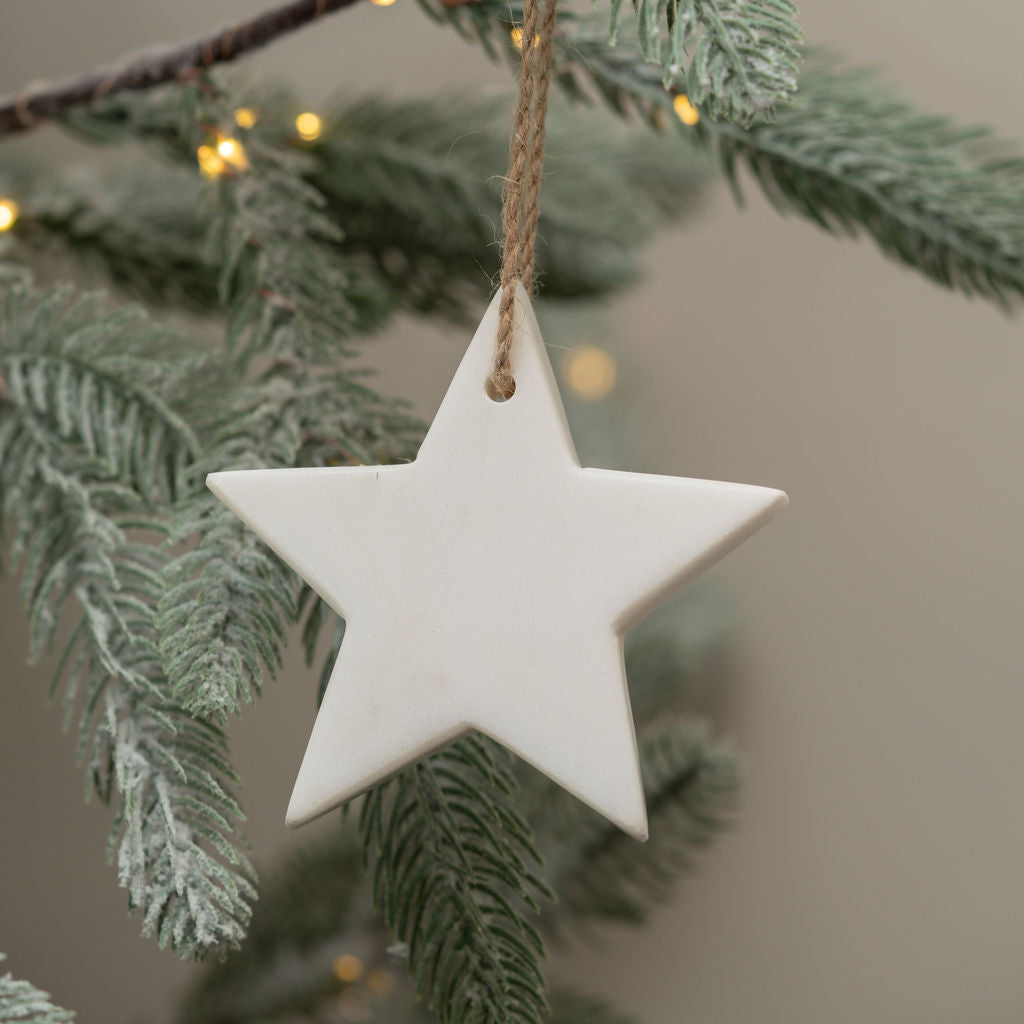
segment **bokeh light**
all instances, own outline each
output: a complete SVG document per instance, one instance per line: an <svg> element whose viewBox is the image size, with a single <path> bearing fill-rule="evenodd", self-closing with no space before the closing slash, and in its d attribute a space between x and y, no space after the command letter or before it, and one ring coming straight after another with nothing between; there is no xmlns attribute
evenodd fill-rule
<svg viewBox="0 0 1024 1024"><path fill-rule="evenodd" d="M608 352L596 346L583 346L566 352L562 365L563 375L570 390L576 395L591 400L601 399L608 395L615 385L617 374L616 362Z"/></svg>

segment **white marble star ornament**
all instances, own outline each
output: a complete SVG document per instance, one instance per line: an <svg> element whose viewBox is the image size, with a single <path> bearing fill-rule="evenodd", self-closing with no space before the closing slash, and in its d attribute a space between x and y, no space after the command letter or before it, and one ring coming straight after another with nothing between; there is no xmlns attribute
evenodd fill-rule
<svg viewBox="0 0 1024 1024"><path fill-rule="evenodd" d="M760 527L787 504L785 493L761 487L580 467L552 371L527 294L520 288L516 296L517 325L510 356L516 391L507 402L492 401L487 388L498 323L497 296L480 324L414 462L402 465L220 472L207 478L212 491L312 586L348 625L294 788L285 820L294 827L315 818L470 730L479 730L503 744L639 840L647 836L647 819L623 660L623 636L646 612Z"/></svg>

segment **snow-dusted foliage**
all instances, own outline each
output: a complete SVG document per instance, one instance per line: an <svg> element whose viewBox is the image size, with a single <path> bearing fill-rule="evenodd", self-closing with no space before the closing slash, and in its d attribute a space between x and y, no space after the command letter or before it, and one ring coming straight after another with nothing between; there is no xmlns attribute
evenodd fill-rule
<svg viewBox="0 0 1024 1024"><path fill-rule="evenodd" d="M25 279L11 282L0 296L0 369L6 388L0 408L0 510L14 565L21 570L21 594L29 614L32 655L62 646L53 685L65 722L77 724L79 757L86 763L89 790L118 806L111 846L121 882L144 915L144 929L185 956L241 941L254 892L249 869L233 831L242 814L229 790L234 779L221 732L191 717L175 702L157 655L154 615L160 595L165 510L177 499L185 470L196 454L196 438L167 400L195 367L180 338L151 324L139 311L106 312L97 297L75 298L68 288L36 289Z"/></svg>
<svg viewBox="0 0 1024 1024"><path fill-rule="evenodd" d="M75 1018L74 1013L54 1005L50 1000L48 993L41 991L28 982L15 979L10 972L0 975L0 1024L70 1024ZM0 952L0 961L5 960L5 955Z"/></svg>

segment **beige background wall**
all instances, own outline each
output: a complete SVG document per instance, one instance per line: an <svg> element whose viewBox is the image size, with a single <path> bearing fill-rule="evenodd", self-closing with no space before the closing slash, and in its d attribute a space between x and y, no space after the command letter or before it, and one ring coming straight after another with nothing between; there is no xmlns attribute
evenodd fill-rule
<svg viewBox="0 0 1024 1024"><path fill-rule="evenodd" d="M737 675L725 725L742 752L747 776L742 821L645 932L612 933L602 948L575 954L564 970L656 1024L861 1024L865 1022L1010 1024L1024 1013L1024 751L1022 483L1024 344L1019 320L942 292L878 258L869 244L839 243L798 222L782 220L755 196L743 214L721 193L696 228L652 247L647 281L608 310L609 331L623 338L637 373L647 377L654 424L648 464L659 471L783 486L791 493L791 510L713 573L735 593L743 614L734 656ZM44 702L46 672L23 670L24 628L8 583L2 594L0 722L0 947L12 953L10 964L95 1022L159 1021L188 970L140 939L102 855L108 816L83 804L69 740ZM920 102L1024 136L1020 50L1024 7L1001 0L978 0L968 12L952 0L805 1L802 16L812 40L837 42L854 58L885 66L889 79ZM398 90L502 80L504 74L401 0L393 9L359 8L282 44L251 64L291 75L316 98L342 82ZM64 75L152 41L178 39L262 7L260 2L0 0L0 91L34 78ZM297 664L232 731L255 851L260 860L298 839L280 821L312 712L310 692ZM426 415L435 408L466 339L407 322L377 346L387 388L415 397Z"/></svg>

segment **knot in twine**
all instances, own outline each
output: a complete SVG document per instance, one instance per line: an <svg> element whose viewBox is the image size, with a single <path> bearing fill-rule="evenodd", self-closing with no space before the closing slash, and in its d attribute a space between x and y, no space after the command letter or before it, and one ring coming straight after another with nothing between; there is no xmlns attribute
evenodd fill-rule
<svg viewBox="0 0 1024 1024"><path fill-rule="evenodd" d="M517 282L521 282L528 293L534 291L535 251L539 212L539 195L543 178L545 127L557 0L545 0L542 18L538 13L539 0L525 0L521 42L522 57L518 95L510 141L510 164L505 186L502 213L504 238L500 279L499 324L490 380L495 394L508 399L516 389L510 365L510 353L515 327L514 295Z"/></svg>

